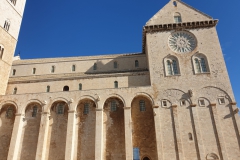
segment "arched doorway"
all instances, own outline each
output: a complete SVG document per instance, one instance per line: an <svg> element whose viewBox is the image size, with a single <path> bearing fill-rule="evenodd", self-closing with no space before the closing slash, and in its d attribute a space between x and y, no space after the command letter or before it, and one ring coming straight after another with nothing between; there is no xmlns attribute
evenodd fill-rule
<svg viewBox="0 0 240 160"><path fill-rule="evenodd" d="M23 129L23 137L21 151L21 159L29 160L31 159L35 159L36 155L37 146L39 133L40 124L41 118L41 114L40 114L42 111L41 105L37 103L31 103L26 107L25 114L25 122L26 124Z"/></svg>
<svg viewBox="0 0 240 160"><path fill-rule="evenodd" d="M15 119L16 107L14 105L10 104L5 104L0 111L0 157L1 157L0 159L7 159L8 153L9 148L11 139L12 133L13 128Z"/></svg>
<svg viewBox="0 0 240 160"><path fill-rule="evenodd" d="M133 132L132 131L133 146L134 148L138 148L139 152L139 157L143 157L143 160L147 160L150 158L144 155L148 155L152 157L152 159L157 159L157 149L156 142L155 127L153 110L151 101L146 97L141 95L134 98L131 105L132 128Z"/></svg>
<svg viewBox="0 0 240 160"><path fill-rule="evenodd" d="M124 119L124 108L123 110L124 105L122 101L118 98L114 97L111 97L106 100L104 104L104 128L106 135L105 134L106 139L105 154L105 160L119 160L126 159L125 150L125 138Z"/></svg>
<svg viewBox="0 0 240 160"><path fill-rule="evenodd" d="M94 149L95 143L95 138L96 114L96 107L95 102L89 99L84 99L80 101L77 107L77 116L78 114L77 123L77 144L78 142L77 149L77 160L94 160L95 158L95 147Z"/></svg>
<svg viewBox="0 0 240 160"><path fill-rule="evenodd" d="M67 132L68 112L69 108L66 102L61 101L57 101L52 104L50 111L49 129L48 144L48 152L46 157L49 157L46 159L51 160L64 160L65 158L66 138Z"/></svg>

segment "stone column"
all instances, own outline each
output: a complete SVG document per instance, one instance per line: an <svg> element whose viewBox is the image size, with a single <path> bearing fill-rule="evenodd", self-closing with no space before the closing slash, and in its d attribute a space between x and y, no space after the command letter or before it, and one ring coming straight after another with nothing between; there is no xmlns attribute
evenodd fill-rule
<svg viewBox="0 0 240 160"><path fill-rule="evenodd" d="M14 125L13 129L12 134L10 145L8 153L8 157L7 160L17 160L19 151L19 148L21 143L20 143L22 135L23 121L23 115L21 114L16 114L15 118Z"/></svg>
<svg viewBox="0 0 240 160"><path fill-rule="evenodd" d="M102 160L103 158L103 109L96 109L96 125L95 129L96 127L95 136L95 160Z"/></svg>
<svg viewBox="0 0 240 160"><path fill-rule="evenodd" d="M42 112L41 119L40 127L39 132L38 142L37 147L37 151L35 160L44 160L46 159L45 155L46 157L47 142L48 138L49 122L49 116L50 116L48 112Z"/></svg>
<svg viewBox="0 0 240 160"><path fill-rule="evenodd" d="M68 118L67 133L66 142L65 159L68 160L73 160L74 156L74 151L75 151L74 147L76 142L75 139L75 121L76 119L75 110L70 110L72 111L68 111Z"/></svg>
<svg viewBox="0 0 240 160"><path fill-rule="evenodd" d="M133 158L133 151L132 136L132 129L131 122L132 124L131 117L131 107L124 107L124 119L125 135L125 148L126 160L132 160Z"/></svg>

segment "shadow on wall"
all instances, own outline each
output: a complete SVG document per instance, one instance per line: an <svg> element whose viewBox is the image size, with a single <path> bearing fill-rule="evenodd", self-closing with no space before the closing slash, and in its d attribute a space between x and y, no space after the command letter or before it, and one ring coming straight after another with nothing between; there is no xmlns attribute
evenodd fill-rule
<svg viewBox="0 0 240 160"><path fill-rule="evenodd" d="M139 82L139 77L140 75L144 75L142 72L148 71L148 69L146 65L144 65L148 63L143 61L148 59L145 58L144 60L142 57L139 57L139 54L136 54L136 58L130 57L132 58L126 58L122 56L119 56L115 58L110 60L109 62L105 63L104 64L102 60L96 60L96 62L92 64L92 67L88 69L85 73L86 74L104 74L123 73L129 73L129 72L133 73L130 77L128 74L128 87L145 86L151 85L150 84L150 78L148 74L145 76Z"/></svg>

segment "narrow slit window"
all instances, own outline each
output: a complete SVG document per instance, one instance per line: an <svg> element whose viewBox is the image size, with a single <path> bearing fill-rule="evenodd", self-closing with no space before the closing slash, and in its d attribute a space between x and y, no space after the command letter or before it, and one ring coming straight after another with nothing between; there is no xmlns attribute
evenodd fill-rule
<svg viewBox="0 0 240 160"><path fill-rule="evenodd" d="M17 0L10 0L15 7Z"/></svg>
<svg viewBox="0 0 240 160"><path fill-rule="evenodd" d="M181 106L185 106L186 104L186 100L181 100Z"/></svg>
<svg viewBox="0 0 240 160"><path fill-rule="evenodd" d="M168 75L173 75L172 70L172 66L170 61L168 59L167 64Z"/></svg>
<svg viewBox="0 0 240 160"><path fill-rule="evenodd" d="M115 70L117 67L118 69L118 64L115 60L114 65Z"/></svg>
<svg viewBox="0 0 240 160"><path fill-rule="evenodd" d="M94 63L93 68L93 70L97 70L97 65L98 64Z"/></svg>
<svg viewBox="0 0 240 160"><path fill-rule="evenodd" d="M85 103L84 105L84 109L83 114L87 115L88 113L89 115L89 103Z"/></svg>
<svg viewBox="0 0 240 160"><path fill-rule="evenodd" d="M174 75L177 75L178 73L177 61L175 60L172 61L173 71Z"/></svg>
<svg viewBox="0 0 240 160"><path fill-rule="evenodd" d="M16 74L16 69L13 69L12 75L15 76Z"/></svg>
<svg viewBox="0 0 240 160"><path fill-rule="evenodd" d="M47 92L50 92L50 86L47 86Z"/></svg>
<svg viewBox="0 0 240 160"><path fill-rule="evenodd" d="M75 72L76 68L76 66L74 65L72 65L72 72Z"/></svg>
<svg viewBox="0 0 240 160"><path fill-rule="evenodd" d="M117 111L117 105L116 101L112 101L111 104L111 111L113 112Z"/></svg>
<svg viewBox="0 0 240 160"><path fill-rule="evenodd" d="M80 82L79 86L79 90L82 90L82 84Z"/></svg>
<svg viewBox="0 0 240 160"><path fill-rule="evenodd" d="M36 68L33 68L32 73L35 74L36 72Z"/></svg>
<svg viewBox="0 0 240 160"><path fill-rule="evenodd" d="M118 81L115 81L114 84L114 88L118 88Z"/></svg>
<svg viewBox="0 0 240 160"><path fill-rule="evenodd" d="M63 89L63 91L69 91L69 86L64 86Z"/></svg>
<svg viewBox="0 0 240 160"><path fill-rule="evenodd" d="M9 31L10 25L10 21L8 20L6 20L4 24L4 29L7 31Z"/></svg>
<svg viewBox="0 0 240 160"><path fill-rule="evenodd" d="M165 101L162 101L163 108L164 107L168 106L167 105L167 101L163 100Z"/></svg>
<svg viewBox="0 0 240 160"><path fill-rule="evenodd" d="M36 117L37 116L38 108L39 107L35 106L33 108L32 117Z"/></svg>
<svg viewBox="0 0 240 160"><path fill-rule="evenodd" d="M196 72L198 73L202 73L201 72L200 64L198 59L195 59Z"/></svg>
<svg viewBox="0 0 240 160"><path fill-rule="evenodd" d="M135 67L139 67L139 61L137 60L135 60Z"/></svg>
<svg viewBox="0 0 240 160"><path fill-rule="evenodd" d="M6 112L6 118L10 119L13 118L14 114L13 109L13 107L9 107Z"/></svg>
<svg viewBox="0 0 240 160"><path fill-rule="evenodd" d="M64 114L64 105L63 104L59 104L57 108L57 114Z"/></svg>
<svg viewBox="0 0 240 160"><path fill-rule="evenodd" d="M201 61L201 66L202 72L207 72L207 70L205 60L204 58L201 58L200 63Z"/></svg>
<svg viewBox="0 0 240 160"><path fill-rule="evenodd" d="M188 133L189 140L192 141L193 140L192 133Z"/></svg>
<svg viewBox="0 0 240 160"><path fill-rule="evenodd" d="M139 103L140 111L142 112L146 111L145 101L144 100L140 100Z"/></svg>
<svg viewBox="0 0 240 160"><path fill-rule="evenodd" d="M4 49L1 45L0 47L0 59L2 59L4 51Z"/></svg>
<svg viewBox="0 0 240 160"><path fill-rule="evenodd" d="M17 94L17 88L15 86L13 93L13 94Z"/></svg>
<svg viewBox="0 0 240 160"><path fill-rule="evenodd" d="M54 73L55 71L55 66L52 66L51 69L51 73Z"/></svg>

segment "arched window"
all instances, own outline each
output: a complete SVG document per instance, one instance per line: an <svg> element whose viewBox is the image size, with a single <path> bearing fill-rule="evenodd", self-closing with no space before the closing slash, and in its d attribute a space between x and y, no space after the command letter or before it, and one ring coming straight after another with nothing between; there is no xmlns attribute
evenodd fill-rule
<svg viewBox="0 0 240 160"><path fill-rule="evenodd" d="M80 82L79 86L79 90L82 90L82 84Z"/></svg>
<svg viewBox="0 0 240 160"><path fill-rule="evenodd" d="M113 112L117 111L117 105L116 101L113 100L111 103L111 111Z"/></svg>
<svg viewBox="0 0 240 160"><path fill-rule="evenodd" d="M36 117L37 116L38 108L39 107L35 106L33 108L32 117Z"/></svg>
<svg viewBox="0 0 240 160"><path fill-rule="evenodd" d="M14 108L13 107L9 107L6 112L6 118L10 119L13 118L14 114Z"/></svg>
<svg viewBox="0 0 240 160"><path fill-rule="evenodd" d="M51 69L51 73L54 73L55 71L55 66L52 66Z"/></svg>
<svg viewBox="0 0 240 160"><path fill-rule="evenodd" d="M177 23L181 23L182 21L181 14L177 12L174 14L174 22Z"/></svg>
<svg viewBox="0 0 240 160"><path fill-rule="evenodd" d="M93 70L97 70L97 65L98 64L94 63L93 68Z"/></svg>
<svg viewBox="0 0 240 160"><path fill-rule="evenodd" d="M166 75L169 76L174 75L178 75L180 74L179 70L179 66L177 58L170 56L172 57L169 57L165 58L164 62L165 62Z"/></svg>
<svg viewBox="0 0 240 160"><path fill-rule="evenodd" d="M76 66L74 65L72 65L72 71L73 73L76 69Z"/></svg>
<svg viewBox="0 0 240 160"><path fill-rule="evenodd" d="M58 103L57 110L57 114L64 114L64 104L60 103L59 105Z"/></svg>
<svg viewBox="0 0 240 160"><path fill-rule="evenodd" d="M0 59L2 59L4 51L4 47L0 45Z"/></svg>
<svg viewBox="0 0 240 160"><path fill-rule="evenodd" d="M32 73L33 74L37 73L36 72L36 68L33 68Z"/></svg>
<svg viewBox="0 0 240 160"><path fill-rule="evenodd" d="M175 1L174 0L173 4L176 8L177 6L177 2Z"/></svg>
<svg viewBox="0 0 240 160"><path fill-rule="evenodd" d="M4 24L4 29L7 31L9 31L10 25L10 20L7 19Z"/></svg>
<svg viewBox="0 0 240 160"><path fill-rule="evenodd" d="M15 76L16 74L16 69L13 69L12 75Z"/></svg>
<svg viewBox="0 0 240 160"><path fill-rule="evenodd" d="M139 67L139 61L137 60L135 60L135 67Z"/></svg>
<svg viewBox="0 0 240 160"><path fill-rule="evenodd" d="M144 157L143 160L150 160L150 158L146 157Z"/></svg>
<svg viewBox="0 0 240 160"><path fill-rule="evenodd" d="M14 6L16 5L16 1L18 0L10 0Z"/></svg>
<svg viewBox="0 0 240 160"><path fill-rule="evenodd" d="M140 100L139 103L139 107L141 112L147 111L146 110L145 101L144 100Z"/></svg>
<svg viewBox="0 0 240 160"><path fill-rule="evenodd" d="M69 91L69 86L64 86L63 89L63 91Z"/></svg>
<svg viewBox="0 0 240 160"><path fill-rule="evenodd" d="M85 103L84 105L84 109L83 114L85 114L85 115L89 113L89 103Z"/></svg>
<svg viewBox="0 0 240 160"><path fill-rule="evenodd" d="M115 69L118 68L118 64L117 61L114 61L114 67Z"/></svg>
<svg viewBox="0 0 240 160"><path fill-rule="evenodd" d="M209 72L207 60L206 56L202 54L196 54L198 55L194 55L192 59L193 61L195 73L205 73Z"/></svg>
<svg viewBox="0 0 240 160"><path fill-rule="evenodd" d="M118 88L118 81L115 81L114 84L114 88Z"/></svg>
<svg viewBox="0 0 240 160"><path fill-rule="evenodd" d="M13 94L17 94L17 88L15 86L13 93Z"/></svg>
<svg viewBox="0 0 240 160"><path fill-rule="evenodd" d="M47 90L45 91L50 92L50 86L47 86Z"/></svg>

